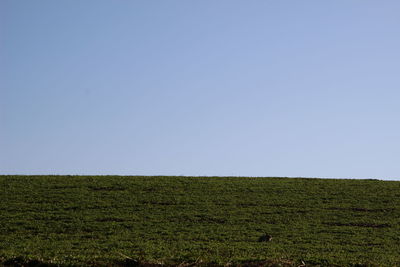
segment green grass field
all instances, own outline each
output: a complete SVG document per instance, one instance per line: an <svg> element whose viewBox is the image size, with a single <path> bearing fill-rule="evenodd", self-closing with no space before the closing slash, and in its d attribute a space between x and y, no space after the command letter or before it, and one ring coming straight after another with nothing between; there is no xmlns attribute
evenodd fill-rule
<svg viewBox="0 0 400 267"><path fill-rule="evenodd" d="M354 266L358 265L385 266L400 266L400 182L369 180L221 177L139 177L117 176L0 176L0 264L13 266L42 264L63 266L159 264L172 265L253 265L298 266L304 263L308 266ZM266 232L274 237L271 242L257 242L258 237Z"/></svg>

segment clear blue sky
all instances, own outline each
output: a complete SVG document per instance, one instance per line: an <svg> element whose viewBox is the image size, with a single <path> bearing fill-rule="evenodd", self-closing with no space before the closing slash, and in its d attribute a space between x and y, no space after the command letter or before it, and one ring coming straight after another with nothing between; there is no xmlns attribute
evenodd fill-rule
<svg viewBox="0 0 400 267"><path fill-rule="evenodd" d="M399 179L400 173L400 1L377 1L359 0L319 1L236 1L232 0L174 1L69 1L31 1L1 0L0 8L0 174L82 174L283 176Z"/></svg>

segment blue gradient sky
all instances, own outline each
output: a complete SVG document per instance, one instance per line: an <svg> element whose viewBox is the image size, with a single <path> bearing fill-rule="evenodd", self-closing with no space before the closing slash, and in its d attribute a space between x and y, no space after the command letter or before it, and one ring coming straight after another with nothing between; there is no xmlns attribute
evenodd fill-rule
<svg viewBox="0 0 400 267"><path fill-rule="evenodd" d="M83 174L284 176L398 179L400 174L400 1L341 0L335 1L206 1L77 1L29 1L1 0L0 8L0 174Z"/></svg>

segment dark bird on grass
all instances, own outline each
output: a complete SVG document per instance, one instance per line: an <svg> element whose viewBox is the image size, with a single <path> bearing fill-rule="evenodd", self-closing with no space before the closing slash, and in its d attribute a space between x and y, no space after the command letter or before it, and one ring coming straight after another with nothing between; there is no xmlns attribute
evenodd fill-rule
<svg viewBox="0 0 400 267"><path fill-rule="evenodd" d="M272 236L268 234L264 234L258 238L258 242L268 242L272 240Z"/></svg>

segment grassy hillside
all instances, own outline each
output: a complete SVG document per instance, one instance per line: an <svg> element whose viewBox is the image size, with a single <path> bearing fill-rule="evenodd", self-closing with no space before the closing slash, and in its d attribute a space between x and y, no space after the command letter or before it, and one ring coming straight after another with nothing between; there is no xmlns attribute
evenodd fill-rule
<svg viewBox="0 0 400 267"><path fill-rule="evenodd" d="M400 182L369 180L356 180L220 177L161 177L75 176L0 176L0 260L3 264L38 263L69 265L106 265L146 263L162 263L167 264L194 263L198 265L221 264L276 264L297 266L301 264L330 266L334 265L347 266L359 264L386 266L400 266ZM257 242L258 237L266 232L274 238L269 242Z"/></svg>

